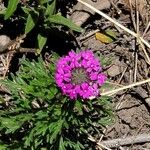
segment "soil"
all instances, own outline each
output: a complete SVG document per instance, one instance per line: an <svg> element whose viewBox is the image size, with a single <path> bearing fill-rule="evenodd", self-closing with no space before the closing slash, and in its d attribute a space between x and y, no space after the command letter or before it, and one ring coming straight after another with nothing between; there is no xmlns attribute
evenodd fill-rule
<svg viewBox="0 0 150 150"><path fill-rule="evenodd" d="M104 18L96 14L92 14L85 17L86 18L82 17L82 23L79 24L86 30L83 34L74 35L78 43L79 49L91 49L99 56L103 56L111 62L109 66L105 68L104 65L104 70L108 77L110 83L113 83L111 88L113 89L123 85L127 85L150 78L150 64L148 64L144 53L141 47L133 36L120 29ZM120 138L124 139L129 136L136 136L142 134L150 134L150 83L147 83L134 88L125 90L113 95L113 106L115 113L115 123L111 125L104 129L104 134L102 139L101 137L101 141L112 139ZM101 7L100 9L107 14L121 23L128 28L134 31L134 19L130 19L136 16L135 11L135 6L133 3L132 9L130 9L126 0L116 1L118 0L110 0L108 6ZM146 7L143 12L141 7L139 13L139 26L140 34L143 34L148 24L147 20L150 19L150 6L148 2L138 0L144 8ZM87 36L88 35L98 29L102 34L106 29L110 29L117 34L117 38L112 42L108 43L104 43L96 39L94 34ZM116 147L111 149L120 150L150 150L150 142L144 142L142 143L138 143ZM2 79L8 71L10 64L9 59L10 61L11 54L0 55L0 72ZM150 42L150 30L147 30L143 38ZM74 11L74 7L70 9L67 16L73 16L72 18L78 19L73 15ZM150 57L150 48L145 47L148 54ZM97 0L97 2L91 2L94 3L100 3L100 0ZM65 46L67 50L71 47ZM74 20L74 22L78 22L78 20ZM135 69L136 71L136 78L135 75ZM80 5L79 3L74 5ZM82 15L82 11L79 13ZM118 13L119 10L122 13ZM79 15L78 13L75 15ZM80 9L82 10L82 7Z"/></svg>
<svg viewBox="0 0 150 150"><path fill-rule="evenodd" d="M140 46L136 43L136 39L132 36L122 30L114 27L112 23L111 23L105 19L98 15L94 15L86 21L84 28L87 29L85 34L78 37L79 41L82 49L91 49L98 55L102 55L106 58L111 59L111 65L106 70L107 75L110 82L123 85L128 85L134 82L135 59L136 60L135 56L136 50L138 57L137 62L136 77L136 81L139 81L150 78L150 67L146 60L143 52ZM149 84L145 84L141 86L135 87L118 93L113 96L113 104L115 111L116 118L115 123L107 127L104 131L104 135L102 141L113 139L121 138L123 139L129 136L136 136L141 134L145 134L145 133L150 135L150 106L148 102L150 95L150 82ZM127 8L125 1L120 4L116 1L113 1L113 4L116 4L107 9L102 10L111 17L115 18L125 26L133 30L134 30L133 24L130 13L131 10ZM110 43L104 43L96 39L95 34L88 37L88 35L98 29L101 33L108 28L117 33L117 38L114 42ZM150 149L150 142L143 143L133 144L112 148L113 149L126 150L146 150ZM141 34L143 33L145 27L143 25L142 18L140 18L140 22L139 26ZM145 39L150 42L150 30L145 35ZM113 7L115 7L123 13L117 15L117 10ZM149 12L147 8L147 14L150 15L150 10ZM150 57L149 49L147 49ZM97 3L101 3L98 0ZM143 5L144 2L140 4ZM148 8L150 9L150 5ZM133 16L136 14L132 14Z"/></svg>
<svg viewBox="0 0 150 150"><path fill-rule="evenodd" d="M129 136L135 136L140 134L149 133L150 133L150 105L144 100L149 97L150 93L150 85L144 85L142 86L138 87L118 93L113 97L116 119L114 124L108 127L104 133L104 135L103 139L106 140L120 138L125 138ZM90 48L99 54L100 53L104 55L109 58L113 58L110 68L106 70L107 75L110 80L110 82L116 83L120 83L122 85L128 85L132 83L133 83L134 63L134 51L131 51L131 49L130 45L126 44L124 39L122 40L122 44L118 45L117 43L105 44L104 44L92 37L93 38L88 38L85 43L86 47ZM144 58L139 58L138 62L137 81L143 80L149 77L150 76L150 72L146 74L149 68L146 63ZM128 150L140 150L144 149L146 150L150 149L150 143L142 143L138 144L134 144L120 147L113 149Z"/></svg>

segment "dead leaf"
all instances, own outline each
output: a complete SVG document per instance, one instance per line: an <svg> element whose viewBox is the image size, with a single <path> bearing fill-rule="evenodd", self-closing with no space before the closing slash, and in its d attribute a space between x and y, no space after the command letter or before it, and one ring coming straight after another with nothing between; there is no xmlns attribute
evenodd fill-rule
<svg viewBox="0 0 150 150"><path fill-rule="evenodd" d="M96 39L102 42L103 43L109 43L113 42L112 38L111 38L108 36L102 33L98 32L95 34Z"/></svg>

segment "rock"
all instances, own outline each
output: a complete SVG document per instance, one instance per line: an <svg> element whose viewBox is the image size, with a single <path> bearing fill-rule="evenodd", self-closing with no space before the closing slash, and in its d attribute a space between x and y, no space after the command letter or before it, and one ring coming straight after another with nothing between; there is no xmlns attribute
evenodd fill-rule
<svg viewBox="0 0 150 150"><path fill-rule="evenodd" d="M79 2L73 7L73 12L71 16L70 15L70 19L77 25L80 26L86 22L86 21L90 16L91 15L95 14L95 12L94 12L90 9L84 5ZM107 9L110 7L110 1L108 0L98 0L95 2L91 0L86 0L87 3L95 7L95 8L100 10Z"/></svg>
<svg viewBox="0 0 150 150"><path fill-rule="evenodd" d="M149 107L150 105L150 97L146 98L145 100Z"/></svg>
<svg viewBox="0 0 150 150"><path fill-rule="evenodd" d="M116 65L114 65L110 67L107 71L107 72L110 77L114 77L120 74L121 72L120 67Z"/></svg>
<svg viewBox="0 0 150 150"><path fill-rule="evenodd" d="M4 35L0 35L0 52L6 51L5 50L10 42L11 42L11 40L8 36Z"/></svg>

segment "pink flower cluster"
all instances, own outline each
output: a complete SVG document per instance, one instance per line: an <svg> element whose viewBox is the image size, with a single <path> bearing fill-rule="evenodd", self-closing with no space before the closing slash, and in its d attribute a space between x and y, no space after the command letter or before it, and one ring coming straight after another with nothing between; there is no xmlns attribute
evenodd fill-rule
<svg viewBox="0 0 150 150"><path fill-rule="evenodd" d="M94 55L92 51L90 50L86 50L78 53L73 52L75 51L70 51L68 55L60 58L57 63L55 77L56 82L58 86L62 90L63 94L67 95L68 96L72 99L77 99L75 98L80 97L84 99L89 99L89 98L94 96L95 97L99 95L99 88L103 85L106 80L106 78L105 74L101 73L102 69L98 60Z"/></svg>

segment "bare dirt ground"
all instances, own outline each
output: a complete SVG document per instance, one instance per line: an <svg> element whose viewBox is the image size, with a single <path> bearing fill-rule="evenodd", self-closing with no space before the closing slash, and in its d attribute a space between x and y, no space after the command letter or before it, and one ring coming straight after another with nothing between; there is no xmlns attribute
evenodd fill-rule
<svg viewBox="0 0 150 150"><path fill-rule="evenodd" d="M80 9L85 11L75 11L71 16L76 23L86 28L86 33L77 38L82 49L90 48L98 55L102 55L109 60L111 59L111 65L106 70L108 77L109 81L117 85L112 85L112 88L118 87L122 85L128 85L138 81L141 81L150 78L150 64L148 63L143 50L134 37L117 27L113 24L104 18L98 15L93 15L94 13L84 6L79 3L73 8L76 10ZM107 140L105 149L109 149L109 145L112 149L127 150L150 150L150 142L146 141L150 138L150 83L142 85L122 91L118 93L113 96L113 106L115 110L116 119L114 124L108 127L104 130L104 134L98 142ZM141 2L137 0L136 5L134 1L123 0L121 1L114 0L106 1L108 0L103 1L91 2L90 0L86 2L97 8L110 16L115 19L126 27L136 32L137 28L142 36L145 31L144 37L147 41L150 41L150 30L144 31L147 27L150 20L150 6L147 1L142 0ZM99 32L102 33L108 28L117 33L117 39L110 43L106 43L101 40L96 39L95 33ZM127 144L122 144L123 145L116 144L114 139L119 139L123 140L123 143L127 140ZM150 49L146 47L147 54L150 56ZM141 141L135 142L137 138L143 139ZM102 149L103 145L97 148ZM91 13L91 15L86 12L87 11Z"/></svg>

